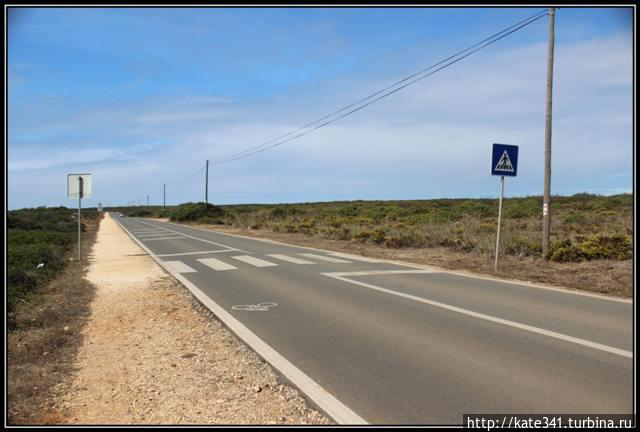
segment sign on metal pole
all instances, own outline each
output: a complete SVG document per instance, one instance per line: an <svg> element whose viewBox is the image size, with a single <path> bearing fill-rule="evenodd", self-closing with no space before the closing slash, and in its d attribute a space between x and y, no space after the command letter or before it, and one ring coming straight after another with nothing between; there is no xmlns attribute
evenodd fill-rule
<svg viewBox="0 0 640 432"><path fill-rule="evenodd" d="M500 234L502 205L504 190L504 176L511 176L515 177L517 175L518 153L518 146L512 145L494 143L492 148L491 169L491 175L497 175L501 177L498 219L494 267L496 271L498 267L498 261Z"/></svg>
<svg viewBox="0 0 640 432"><path fill-rule="evenodd" d="M91 174L87 173L81 174L68 174L68 183L67 181L68 196L70 199L74 198L78 198L78 213L77 217L78 229L78 260L81 261L81 198L90 198L92 191L92 181Z"/></svg>
<svg viewBox="0 0 640 432"><path fill-rule="evenodd" d="M68 196L70 199L79 197L79 178L82 178L83 189L82 194L82 198L91 198L92 192L92 178L91 174L87 173L81 174L68 174Z"/></svg>
<svg viewBox="0 0 640 432"><path fill-rule="evenodd" d="M518 146L502 144L493 144L491 170L491 175L508 176L517 176L518 156Z"/></svg>

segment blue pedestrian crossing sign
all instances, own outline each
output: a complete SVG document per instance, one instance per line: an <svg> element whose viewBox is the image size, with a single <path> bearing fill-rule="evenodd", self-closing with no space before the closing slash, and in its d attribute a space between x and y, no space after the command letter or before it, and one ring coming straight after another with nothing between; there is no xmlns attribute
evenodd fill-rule
<svg viewBox="0 0 640 432"><path fill-rule="evenodd" d="M491 175L506 176L517 176L518 151L518 146L514 145L500 144L494 143L493 145L491 163Z"/></svg>

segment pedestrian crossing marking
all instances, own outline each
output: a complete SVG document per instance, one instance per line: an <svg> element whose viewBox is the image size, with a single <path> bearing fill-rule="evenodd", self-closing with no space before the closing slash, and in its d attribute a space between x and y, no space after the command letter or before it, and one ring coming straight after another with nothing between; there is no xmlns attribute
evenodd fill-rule
<svg viewBox="0 0 640 432"><path fill-rule="evenodd" d="M310 258L322 261L333 263L350 263L350 261L345 260L316 254L310 253L302 253L298 255L301 255Z"/></svg>
<svg viewBox="0 0 640 432"><path fill-rule="evenodd" d="M379 263L383 261L380 259L365 257L363 256L344 253L336 252L331 252L331 255L343 258L350 259L357 261L376 263Z"/></svg>
<svg viewBox="0 0 640 432"><path fill-rule="evenodd" d="M165 265L166 264L173 270L179 273L191 273L196 272L198 271L194 269L187 265L181 261L165 261Z"/></svg>
<svg viewBox="0 0 640 432"><path fill-rule="evenodd" d="M273 263L257 258L247 255L242 255L240 256L233 256L232 258L236 259L257 267L268 267L277 266L278 264Z"/></svg>
<svg viewBox="0 0 640 432"><path fill-rule="evenodd" d="M316 264L313 262L309 261L298 258L280 254L268 254L268 256L284 261L285 261L297 264Z"/></svg>
<svg viewBox="0 0 640 432"><path fill-rule="evenodd" d="M238 269L236 267L226 263L215 258L206 258L204 259L198 259L197 261L217 271L230 270Z"/></svg>

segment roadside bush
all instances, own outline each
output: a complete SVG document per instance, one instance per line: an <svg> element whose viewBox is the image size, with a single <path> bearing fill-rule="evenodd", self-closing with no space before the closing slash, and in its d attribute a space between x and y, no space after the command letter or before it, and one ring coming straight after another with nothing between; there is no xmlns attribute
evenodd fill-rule
<svg viewBox="0 0 640 432"><path fill-rule="evenodd" d="M370 242L379 245L385 242L386 238L386 233L384 229L376 229L372 231L363 231L354 235L353 237L354 239L363 243Z"/></svg>
<svg viewBox="0 0 640 432"><path fill-rule="evenodd" d="M335 227L326 227L319 232L323 237L334 240L339 240L346 241L351 240L352 236L351 230L347 227L333 228Z"/></svg>
<svg viewBox="0 0 640 432"><path fill-rule="evenodd" d="M149 217L153 216L153 214L150 210L143 208L138 208L124 212L130 217Z"/></svg>
<svg viewBox="0 0 640 432"><path fill-rule="evenodd" d="M190 221L197 221L205 223L224 224L224 220L227 215L227 212L221 208L212 204L207 204L201 202L197 203L188 203L177 206L170 214L170 220L179 222Z"/></svg>
<svg viewBox="0 0 640 432"><path fill-rule="evenodd" d="M76 210L62 207L52 208L41 207L34 209L9 210L7 217L7 255L6 259L7 285L7 312L13 312L17 303L34 293L66 266L66 254L76 244L77 218ZM97 211L87 208L83 213L83 218L93 219L98 217ZM80 228L84 231L86 227L83 222ZM44 265L38 269L39 263Z"/></svg>
<svg viewBox="0 0 640 432"><path fill-rule="evenodd" d="M505 235L503 239L502 245L505 255L526 256L539 255L542 251L542 245L541 241L530 240L526 238L517 235L515 236L507 236Z"/></svg>
<svg viewBox="0 0 640 432"><path fill-rule="evenodd" d="M631 241L626 235L618 234L610 236L600 235L589 237L578 243L574 244L569 240L567 240L553 244L550 254L550 260L560 262L576 262L600 259L623 260L631 259L633 251Z"/></svg>
<svg viewBox="0 0 640 432"><path fill-rule="evenodd" d="M426 246L427 240L424 236L416 233L401 233L385 238L384 243L386 247L391 248L420 248Z"/></svg>

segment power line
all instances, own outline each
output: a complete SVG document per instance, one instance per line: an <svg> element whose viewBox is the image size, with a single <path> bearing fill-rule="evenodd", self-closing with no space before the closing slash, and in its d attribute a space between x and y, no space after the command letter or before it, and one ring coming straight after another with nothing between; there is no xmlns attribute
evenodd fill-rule
<svg viewBox="0 0 640 432"><path fill-rule="evenodd" d="M366 97L330 113L315 121L307 124L286 134L240 152L214 160L212 164L221 164L248 157L292 141L325 126L350 115L419 81L430 76L443 69L450 66L484 48L529 25L546 15L547 11L543 10L499 32L420 71L412 74ZM337 117L331 118L336 115L362 103L369 101ZM444 65L428 73L426 72L440 65ZM291 138L280 141L287 136Z"/></svg>
<svg viewBox="0 0 640 432"><path fill-rule="evenodd" d="M204 167L200 167L193 171L189 174L188 174L178 181L174 183L166 183L175 186L179 186L190 180L200 173L204 170Z"/></svg>

